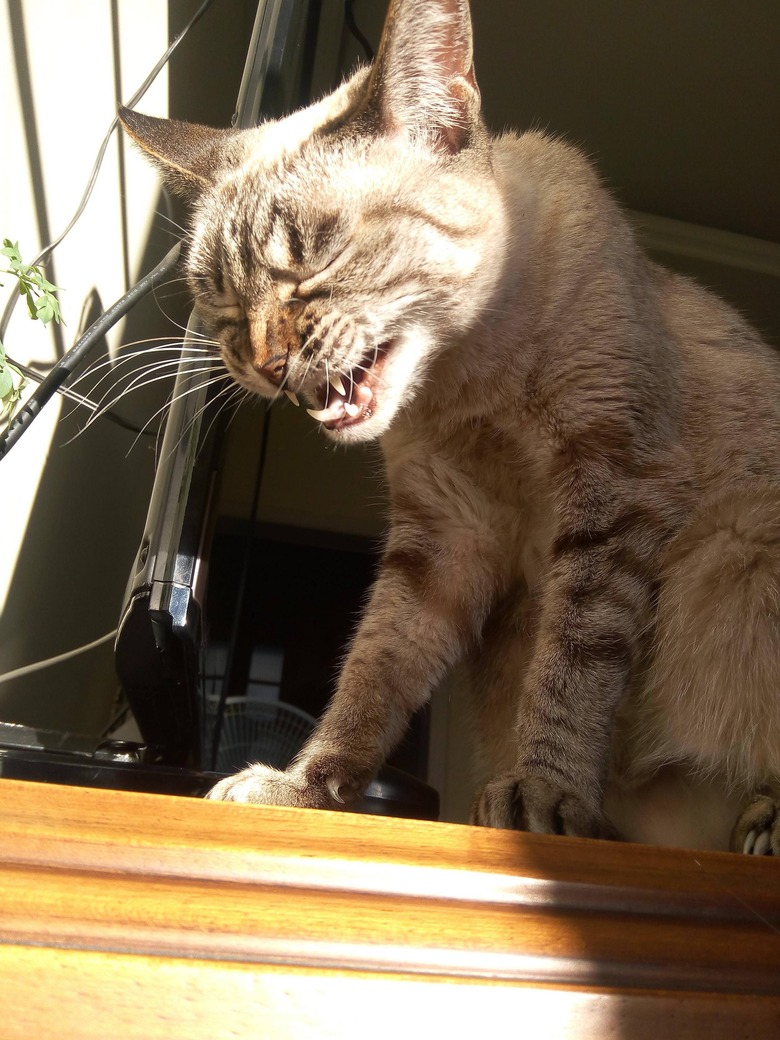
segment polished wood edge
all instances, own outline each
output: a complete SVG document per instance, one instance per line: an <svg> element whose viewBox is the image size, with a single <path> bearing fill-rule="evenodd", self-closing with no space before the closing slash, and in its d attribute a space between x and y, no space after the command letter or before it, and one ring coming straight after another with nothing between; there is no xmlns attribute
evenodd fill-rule
<svg viewBox="0 0 780 1040"><path fill-rule="evenodd" d="M283 884L456 900L504 903L528 906L573 906L592 911L646 913L761 922L780 931L780 864L774 859L535 835L446 824L320 811L237 805L174 797L0 780L0 864L45 864L64 869L111 871L116 868L117 821L124 821L123 870L171 878L179 877L250 883L272 872Z"/></svg>
<svg viewBox="0 0 780 1040"><path fill-rule="evenodd" d="M169 959L178 957L315 971L374 972L385 975L446 976L468 984L498 980L534 984L763 995L780 995L779 865L771 860L547 837L403 820L367 818L323 812L240 806L186 799L0 780L0 944Z"/></svg>
<svg viewBox="0 0 780 1040"><path fill-rule="evenodd" d="M736 1037L774 1037L780 1027L780 998L680 992L624 990L619 993L604 987L573 988L484 981L467 985L446 975L421 979L413 976L300 970L268 966L259 977L251 965L95 953L77 950L34 950L20 946L0 947L0 979L13 973L14 985L4 990L0 1037L16 1040L47 1036L99 1040L115 1035L127 1040L214 1040L222 1036L357 1040L396 1040L400 1036L525 1036L559 1040L681 1040L732 1040ZM44 979L47 999L40 999Z"/></svg>

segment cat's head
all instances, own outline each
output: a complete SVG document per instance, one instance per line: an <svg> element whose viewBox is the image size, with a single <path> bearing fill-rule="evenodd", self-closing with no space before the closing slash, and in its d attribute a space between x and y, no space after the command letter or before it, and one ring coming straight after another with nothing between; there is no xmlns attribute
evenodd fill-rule
<svg viewBox="0 0 780 1040"><path fill-rule="evenodd" d="M499 209L473 68L468 0L393 0L376 61L323 100L289 117L246 130L218 130L121 111L120 116L127 133L156 161L169 185L194 203L186 270L198 311L220 343L224 363L237 383L260 395L301 394L325 429L341 441L367 440L383 433L400 407L409 405L425 384L431 359L472 327L491 277L487 254L495 255Z"/></svg>

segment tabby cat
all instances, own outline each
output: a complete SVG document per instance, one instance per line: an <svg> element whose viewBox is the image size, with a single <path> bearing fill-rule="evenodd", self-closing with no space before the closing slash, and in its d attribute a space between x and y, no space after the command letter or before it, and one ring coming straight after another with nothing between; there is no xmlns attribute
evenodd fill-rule
<svg viewBox="0 0 780 1040"><path fill-rule="evenodd" d="M483 750L492 772L473 804L473 823L547 833L719 845L755 854L780 853L780 696L780 367L772 352L734 311L691 281L652 264L638 246L633 231L579 150L539 132L491 136L481 119L467 0L392 0L377 59L323 100L288 117L246 130L218 130L121 111L124 128L158 164L166 181L194 204L186 269L197 309L220 343L223 362L238 384L262 396L303 398L328 438L343 445L378 438L385 455L392 523L377 580L327 711L297 761L285 773L257 764L216 785L212 799L333 809L359 795L439 681L459 662L469 668ZM717 818L707 835L686 826L707 819L705 809L686 810L701 796Z"/></svg>

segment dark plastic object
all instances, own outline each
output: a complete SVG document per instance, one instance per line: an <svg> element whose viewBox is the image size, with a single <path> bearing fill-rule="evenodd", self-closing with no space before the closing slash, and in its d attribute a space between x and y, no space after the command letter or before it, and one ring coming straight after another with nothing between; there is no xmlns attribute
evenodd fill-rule
<svg viewBox="0 0 780 1040"><path fill-rule="evenodd" d="M107 741L91 752L6 745L0 745L0 777L19 780L190 797L203 797L223 774L173 767L154 761L157 751L153 747L122 741ZM351 812L416 819L438 820L440 798L433 788L403 771L385 766L369 786L363 798L348 808Z"/></svg>

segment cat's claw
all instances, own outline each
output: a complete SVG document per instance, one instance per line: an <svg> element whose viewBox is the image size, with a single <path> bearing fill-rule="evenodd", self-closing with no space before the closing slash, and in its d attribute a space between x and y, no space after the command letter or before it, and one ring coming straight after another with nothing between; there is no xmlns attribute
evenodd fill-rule
<svg viewBox="0 0 780 1040"><path fill-rule="evenodd" d="M258 804L305 808L333 808L332 797L327 789L315 787L293 771L281 771L258 763L220 781L206 794L207 799L248 804Z"/></svg>
<svg viewBox="0 0 780 1040"><path fill-rule="evenodd" d="M566 790L545 778L532 775L503 774L490 781L477 796L472 809L471 822L480 826L583 837L617 839L618 835L599 809L588 804L578 793Z"/></svg>
<svg viewBox="0 0 780 1040"><path fill-rule="evenodd" d="M731 850L753 856L780 855L780 792L768 789L759 793L746 805L737 821L731 836Z"/></svg>

